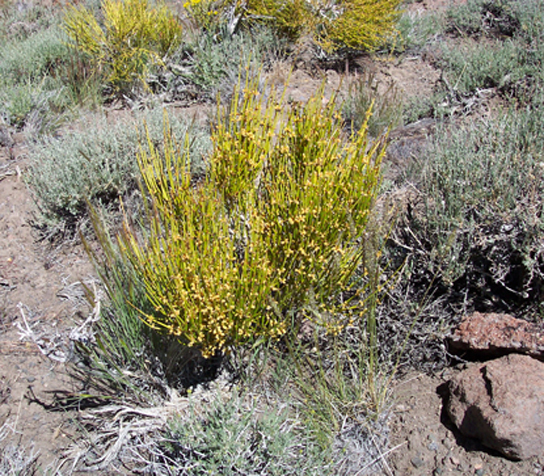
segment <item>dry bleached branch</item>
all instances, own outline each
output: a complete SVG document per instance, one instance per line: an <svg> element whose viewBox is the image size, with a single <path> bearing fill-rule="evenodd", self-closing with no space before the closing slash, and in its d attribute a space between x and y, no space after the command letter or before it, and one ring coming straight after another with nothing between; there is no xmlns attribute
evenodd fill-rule
<svg viewBox="0 0 544 476"><path fill-rule="evenodd" d="M73 460L73 468L77 467L79 462L83 461L84 471L104 471L115 462L129 460L134 463L134 454L138 454L139 463L148 462L140 451L134 452L134 445L142 445L150 451L152 446L150 442L156 439L159 432L164 429L169 418L173 415L185 412L189 406L189 398L182 397L174 390L170 390L170 400L163 405L147 408L124 405L111 405L89 411L82 416L85 426L94 428L93 436L87 440L83 440L83 446L75 444L64 454L65 460ZM101 454L93 458L90 449Z"/></svg>
<svg viewBox="0 0 544 476"><path fill-rule="evenodd" d="M21 315L22 322L18 321L13 324L19 331L19 339L22 341L31 342L35 344L41 353L52 360L63 363L68 361L70 357L70 353L63 344L62 336L58 335L51 337L46 336L44 332L38 333L35 329L36 325L31 325L28 320L22 302L17 305ZM93 324L100 320L101 304L98 294L94 288L95 303L94 307L88 318L80 325L72 330L69 335L70 342L80 342L87 343L94 342ZM95 287L93 282L93 288Z"/></svg>
<svg viewBox="0 0 544 476"><path fill-rule="evenodd" d="M13 325L19 329L19 340L24 341L31 342L35 344L42 354L54 361L61 362L66 362L67 358L65 351L61 349L61 344L59 341L59 335L51 338L45 336L44 333L37 333L27 320L23 304L19 302L17 306L20 311L23 322L15 322Z"/></svg>

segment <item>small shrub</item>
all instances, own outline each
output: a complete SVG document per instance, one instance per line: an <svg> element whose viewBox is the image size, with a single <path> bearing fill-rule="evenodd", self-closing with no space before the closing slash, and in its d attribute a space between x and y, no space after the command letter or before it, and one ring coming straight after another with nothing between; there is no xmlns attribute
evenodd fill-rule
<svg viewBox="0 0 544 476"><path fill-rule="evenodd" d="M21 83L41 80L46 74L55 75L58 71L58 67L69 58L69 48L65 45L63 35L58 27L51 28L37 32L24 40L18 40L9 42L2 47L0 58L0 81L6 84Z"/></svg>
<svg viewBox="0 0 544 476"><path fill-rule="evenodd" d="M199 99L216 100L218 95L224 98L230 98L233 90L239 80L240 71L247 68L249 76L256 75L260 69L265 68L279 58L286 46L285 41L267 27L256 27L246 31L240 31L234 34L230 33L227 27L224 26L199 32L192 38L183 43L173 56L171 62L176 65L176 69L184 71L170 78L166 89L175 97L182 97L187 94L193 96L198 95Z"/></svg>
<svg viewBox="0 0 544 476"><path fill-rule="evenodd" d="M59 21L58 16L58 9L52 6L37 2L28 2L23 5L8 1L0 4L0 37L4 38L9 41L23 41L34 34L39 31L47 30L53 26L58 25Z"/></svg>
<svg viewBox="0 0 544 476"><path fill-rule="evenodd" d="M127 225L119 243L124 261L130 262L143 282L154 312L142 314L149 326L173 335L186 345L199 347L205 357L257 338L278 338L305 315L337 332L346 316L332 314L335 299L349 286L351 277L363 259L361 243L377 191L380 163L385 150L380 143L368 146L366 125L346 143L342 139L341 125L334 111L333 100L325 107L319 94L305 106L287 109L283 118L284 103L259 93L253 84L245 87L243 100L237 91L228 114L220 113L213 134L209 174L196 188L192 186L189 172L190 154L176 154L171 140L165 143L166 170L153 146L140 156L140 167L151 204L147 214L149 230L146 238Z"/></svg>
<svg viewBox="0 0 544 476"><path fill-rule="evenodd" d="M483 26L482 11L482 7L484 3L489 4L489 0L485 0L481 1L469 1L464 4L448 9L446 13L446 20L448 24L447 31L454 34L458 34L473 35L481 32Z"/></svg>
<svg viewBox="0 0 544 476"><path fill-rule="evenodd" d="M441 90L430 95L424 96L415 96L406 100L402 112L402 120L404 124L410 124L418 121L422 119L431 117L436 118L441 118L445 116L449 113L448 108L447 94Z"/></svg>
<svg viewBox="0 0 544 476"><path fill-rule="evenodd" d="M46 76L40 83L22 83L6 86L0 90L0 112L6 121L19 129L24 130L28 137L35 137L55 130L63 120L66 109L70 104L71 98L60 81Z"/></svg>
<svg viewBox="0 0 544 476"><path fill-rule="evenodd" d="M494 120L481 121L454 131L445 131L439 135L428 152L430 159L419 172L422 197L420 203L413 203L405 229L414 232L412 238L401 233L420 253L414 265L420 275L424 269L433 277L434 289L453 290L463 294L466 304L482 310L511 310L508 303L517 302L521 304L530 305L539 300L544 274L544 252L541 239L544 226L541 216L544 178L544 170L540 158L544 142L541 125L543 117L542 107L537 106L524 111L510 111Z"/></svg>
<svg viewBox="0 0 544 476"><path fill-rule="evenodd" d="M489 90L509 100L513 99L527 105L542 86L541 66L544 59L544 35L544 3L540 0L532 0L525 2L506 0L498 2L485 0L471 0L463 4L451 7L446 13L446 30L456 38L446 40L434 49L436 63L443 71L441 88L436 91L436 98L443 96L442 105L429 103L431 111L434 115L461 110L466 113L482 100L482 90Z"/></svg>
<svg viewBox="0 0 544 476"><path fill-rule="evenodd" d="M95 205L111 206L118 198L136 189L138 141L148 133L151 141L157 145L163 142L162 110L156 110L148 113L137 115L134 119L113 124L103 117L93 123L86 125L85 130L76 130L56 139L44 139L32 145L30 150L31 164L29 182L32 187L42 214L41 219L44 223L54 227L61 223L71 227L85 216L87 200ZM203 165L201 160L207 149L207 136L193 127L192 151L194 156L193 171L197 173L203 173ZM187 122L172 117L169 134L181 141L191 127Z"/></svg>
<svg viewBox="0 0 544 476"><path fill-rule="evenodd" d="M542 37L542 24L544 20L544 15L542 9L544 5L542 0L530 0L521 2L514 0L493 1L489 0L472 0L449 8L446 13L446 18L449 32L456 35L481 36L491 36L499 38L509 37L525 38L533 41Z"/></svg>
<svg viewBox="0 0 544 476"><path fill-rule="evenodd" d="M172 13L165 5L160 4L154 7L149 4L147 0L104 0L102 5L103 15L103 24L99 22L93 13L85 7L72 7L65 13L64 28L71 40L74 48L88 55L93 62L95 68L103 74L106 80L117 92L126 90L138 80L146 85L146 76L151 64L159 65L163 63L165 56L181 43L181 26Z"/></svg>
<svg viewBox="0 0 544 476"><path fill-rule="evenodd" d="M515 42L509 40L504 42L500 41L483 44L470 43L460 46L447 43L441 48L441 62L447 73L447 77L451 86L462 94L473 94L477 89L494 88L502 88L508 91L508 87L526 78L534 69L528 61L525 50L522 46Z"/></svg>
<svg viewBox="0 0 544 476"><path fill-rule="evenodd" d="M267 407L259 408L255 402L245 403L241 397L233 396L226 400L217 396L207 408L197 412L193 408L187 418L174 418L170 423L170 429L166 441L165 448L177 474L206 474L237 475L264 474L280 476L287 475L328 475L331 467L320 454L311 439L304 431L302 425L285 410Z"/></svg>
<svg viewBox="0 0 544 476"><path fill-rule="evenodd" d="M247 12L250 18L266 22L293 38L297 38L308 35L319 45L327 51L334 51L342 48L374 50L386 42L394 31L396 22L399 17L400 0L343 0L339 3L322 1L312 3L304 0L249 0L247 8Z"/></svg>
<svg viewBox="0 0 544 476"><path fill-rule="evenodd" d="M53 26L46 30L39 31L21 40L12 39L4 44L0 51L0 113L5 121L30 133L40 134L54 129L61 121L63 115L71 103L71 98L62 78L62 72L63 64L68 60L70 51L63 43L63 34L57 27Z"/></svg>
<svg viewBox="0 0 544 476"><path fill-rule="evenodd" d="M350 129L357 131L367 122L368 132L372 137L378 137L390 127L394 128L400 121L402 112L401 101L398 91L392 83L388 85L385 91L380 92L374 74L370 73L366 73L350 82L347 97L343 105L342 114ZM372 107L372 115L366 120L366 113Z"/></svg>
<svg viewBox="0 0 544 476"><path fill-rule="evenodd" d="M435 12L405 11L400 17L396 26L398 34L392 37L390 41L387 45L389 50L392 52L400 53L408 51L420 51L427 45L437 39L445 30L443 15Z"/></svg>
<svg viewBox="0 0 544 476"><path fill-rule="evenodd" d="M445 71L445 76L453 90L447 93L473 95L478 89L495 88L504 96L527 103L542 86L541 67L544 60L544 2L537 0L522 2L507 0L499 2L493 2L485 0L474 0L450 9L447 15L451 32L458 36L485 37L480 43L475 43L472 38L468 38L459 46L458 40L454 42L448 41L440 49L440 65Z"/></svg>

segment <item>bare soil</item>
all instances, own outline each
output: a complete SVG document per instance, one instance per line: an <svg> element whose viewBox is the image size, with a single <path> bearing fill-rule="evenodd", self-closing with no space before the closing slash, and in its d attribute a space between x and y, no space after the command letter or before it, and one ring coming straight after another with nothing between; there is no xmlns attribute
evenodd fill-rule
<svg viewBox="0 0 544 476"><path fill-rule="evenodd" d="M66 244L57 250L38 240L38 235L31 225L35 208L31 194L24 181L27 161L25 148L20 135L15 137L16 144L13 148L0 151L0 374L0 424L4 429L5 437L0 443L3 448L9 445L21 445L37 453L42 468L52 465L77 431L70 412L56 411L55 398L62 398L78 389L77 383L67 373L65 363L69 358L71 350L68 336L80 317L75 313L81 302L82 292L81 281L92 273L92 268L82 247Z"/></svg>
<svg viewBox="0 0 544 476"><path fill-rule="evenodd" d="M544 475L544 458L533 458L529 460L517 462L508 460L497 453L482 446L478 441L464 437L454 428L444 411L444 404L447 397L446 384L461 367L446 369L438 375L410 374L397 381L392 389L394 402L392 408L392 417L389 422L391 438L390 444L391 448L396 448L388 457L388 464L391 469L391 474L421 476L427 475L440 476L474 475L479 476L515 476Z"/></svg>

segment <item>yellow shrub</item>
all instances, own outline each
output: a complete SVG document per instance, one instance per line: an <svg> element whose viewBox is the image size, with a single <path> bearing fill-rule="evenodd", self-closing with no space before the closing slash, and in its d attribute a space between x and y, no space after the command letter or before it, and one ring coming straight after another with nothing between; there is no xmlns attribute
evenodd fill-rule
<svg viewBox="0 0 544 476"><path fill-rule="evenodd" d="M89 55L96 69L105 76L106 81L118 91L130 86L137 80L144 83L150 64L162 64L165 56L181 42L181 26L173 14L165 5L159 4L153 7L145 0L104 0L102 4L103 20L101 24L88 9L82 6L69 8L65 14L64 28L71 40L73 47Z"/></svg>
<svg viewBox="0 0 544 476"><path fill-rule="evenodd" d="M249 0L247 4L247 14L252 18L262 22L271 24L282 33L292 39L296 39L312 30L313 17L310 13L306 0Z"/></svg>
<svg viewBox="0 0 544 476"><path fill-rule="evenodd" d="M127 227L120 241L122 253L141 277L149 300L155 311L152 315L143 315L144 320L153 328L165 331L177 337L186 345L199 347L205 357L212 356L215 352L260 336L279 337L286 331L285 324L279 317L267 312L275 285L274 273L265 251L256 236L256 227L248 228L245 223L250 217L239 218L228 215L228 208L212 181L208 180L196 187L191 186L188 154L176 155L174 146L168 138L165 145L166 157L165 162L159 156L151 143L148 147L151 153L143 153L140 159L140 166L146 188L154 206L147 215L150 226L150 236L144 244L137 239L137 233Z"/></svg>
<svg viewBox="0 0 544 476"><path fill-rule="evenodd" d="M325 107L320 93L306 105L289 108L273 94L266 97L258 92L254 83L236 92L228 113L219 112L214 132L209 174L198 186L191 183L188 151L180 154L167 138L165 159L161 159L150 143L140 158L140 168L151 205L147 213L149 228L146 240L127 225L119 243L123 256L141 277L154 312L142 315L149 325L178 337L183 343L200 347L204 357L257 338L277 338L288 330L293 317L324 315L319 321L334 330L342 325L342 317L333 317L334 302L349 286L350 279L362 260L362 239L377 192L383 148L381 144L368 145L365 128L348 140L342 137L342 126L332 101Z"/></svg>
<svg viewBox="0 0 544 476"><path fill-rule="evenodd" d="M197 27L207 29L219 23L221 19L224 7L226 2L222 0L187 0L183 5L189 16L195 23Z"/></svg>
<svg viewBox="0 0 544 476"><path fill-rule="evenodd" d="M250 18L271 24L284 33L293 38L307 35L327 51L332 51L341 48L372 50L384 43L395 32L395 25L399 17L401 0L248 0L247 7L247 13Z"/></svg>
<svg viewBox="0 0 544 476"><path fill-rule="evenodd" d="M401 0L342 0L339 4L338 14L333 16L330 20L322 23L316 33L316 40L327 50L332 50L342 47L356 49L373 50L383 44L395 31L395 26L400 14L399 7Z"/></svg>

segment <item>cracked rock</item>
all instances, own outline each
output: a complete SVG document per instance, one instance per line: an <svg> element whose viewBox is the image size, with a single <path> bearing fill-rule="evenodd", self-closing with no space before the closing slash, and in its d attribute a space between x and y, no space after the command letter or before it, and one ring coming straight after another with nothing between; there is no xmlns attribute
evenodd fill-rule
<svg viewBox="0 0 544 476"><path fill-rule="evenodd" d="M544 454L544 363L525 355L511 354L504 357L470 367L462 372L449 382L450 399L447 405L447 411L452 421L463 435L480 440L484 445L497 451L512 459L521 460Z"/></svg>

